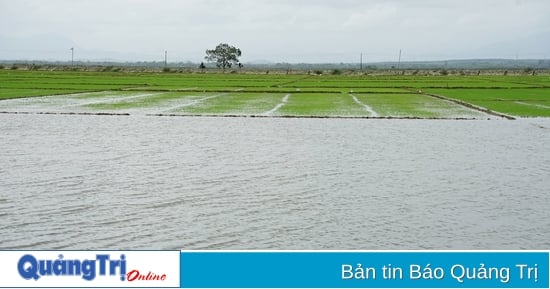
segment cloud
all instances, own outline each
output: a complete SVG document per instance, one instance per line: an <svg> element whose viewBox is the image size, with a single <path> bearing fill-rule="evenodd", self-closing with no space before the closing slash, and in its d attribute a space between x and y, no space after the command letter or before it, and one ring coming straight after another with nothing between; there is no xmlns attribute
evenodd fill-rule
<svg viewBox="0 0 550 289"><path fill-rule="evenodd" d="M385 3L379 3L370 7L366 7L356 12L352 12L348 19L344 22L343 27L348 28L354 29L375 28L379 28L383 26L388 25L394 24L401 19L399 19L397 13L397 9L394 3L389 2Z"/></svg>
<svg viewBox="0 0 550 289"><path fill-rule="evenodd" d="M432 58L453 58L476 57L482 54L479 49L498 43L507 42L511 50L522 49L527 54L545 54L539 49L533 49L521 45L520 40L529 35L536 35L550 30L550 20L546 15L550 8L550 0L465 0L459 1L419 0L415 1L393 0L210 0L49 0L0 0L0 10L4 12L0 22L0 34L5 39L20 39L8 45L0 43L0 58L20 57L37 58L52 56L46 51L72 43L89 54L81 56L92 58L102 54L127 55L134 58L156 57L168 49L174 60L201 60L205 50L221 42L229 42L242 48L244 60L267 59L275 61L308 62L344 62L355 61L360 51L373 60L393 60L401 47L405 59ZM17 46L32 42L32 38L43 45L34 45L35 50L16 54Z"/></svg>

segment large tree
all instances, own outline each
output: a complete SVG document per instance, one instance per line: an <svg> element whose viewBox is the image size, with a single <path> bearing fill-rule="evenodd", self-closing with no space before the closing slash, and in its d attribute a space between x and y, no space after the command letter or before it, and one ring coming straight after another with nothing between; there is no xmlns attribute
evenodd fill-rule
<svg viewBox="0 0 550 289"><path fill-rule="evenodd" d="M226 68L230 68L234 64L239 64L238 57L242 56L241 50L233 46L231 46L225 43L220 43L215 49L211 50L206 50L206 54L205 59L210 62L216 62L217 67L225 69Z"/></svg>

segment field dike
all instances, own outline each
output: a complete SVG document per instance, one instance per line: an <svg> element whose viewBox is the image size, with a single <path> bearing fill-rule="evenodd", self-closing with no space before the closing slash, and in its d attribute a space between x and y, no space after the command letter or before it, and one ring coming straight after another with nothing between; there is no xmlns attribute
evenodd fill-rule
<svg viewBox="0 0 550 289"><path fill-rule="evenodd" d="M288 102L288 100L291 95L292 94L286 94L282 99L280 103L278 104L272 109L262 114L262 115L269 116L276 112L277 111Z"/></svg>
<svg viewBox="0 0 550 289"><path fill-rule="evenodd" d="M515 118L509 115L504 114L496 112L492 110L469 103L459 100L447 97L440 95L429 93L422 93L425 95L452 102L463 106L468 108L482 112L488 114L504 118L511 120L515 120Z"/></svg>
<svg viewBox="0 0 550 289"><path fill-rule="evenodd" d="M370 115L370 116L374 117L378 117L379 116L377 112L375 111L369 106L361 102L355 95L351 94L349 94L353 99L356 103L364 107L364 108Z"/></svg>
<svg viewBox="0 0 550 289"><path fill-rule="evenodd" d="M49 111L43 112L17 111L0 111L0 114L11 114L32 115L78 115L99 116L128 116L132 115L128 113L121 113L99 112L52 112L54 111L48 112Z"/></svg>
<svg viewBox="0 0 550 289"><path fill-rule="evenodd" d="M281 118L310 119L359 119L382 120L480 120L479 118L471 117L434 117L394 116L354 116L302 115L267 115L263 114L259 115L227 114L186 114L164 113L149 113L147 114L137 114L138 116L157 117L192 117L215 118ZM132 116L133 114L126 112L122 113L110 112L82 112L42 111L0 111L0 114L38 115L64 115L97 116Z"/></svg>
<svg viewBox="0 0 550 289"><path fill-rule="evenodd" d="M359 119L382 120L480 120L479 118L471 117L425 117L403 116L380 116L376 117L368 116L338 116L330 115L332 116L322 115L253 115L231 114L161 114L147 114L147 116L168 117L194 117L217 118L271 118L304 119Z"/></svg>
<svg viewBox="0 0 550 289"><path fill-rule="evenodd" d="M509 115L504 114L496 112L492 110L482 107L466 102L456 99L437 94L431 93L422 92L421 90L417 90L412 88L403 88L413 93L418 93L427 96L432 97L450 102L460 105L467 108L491 115L504 118L511 120L515 120L515 118Z"/></svg>

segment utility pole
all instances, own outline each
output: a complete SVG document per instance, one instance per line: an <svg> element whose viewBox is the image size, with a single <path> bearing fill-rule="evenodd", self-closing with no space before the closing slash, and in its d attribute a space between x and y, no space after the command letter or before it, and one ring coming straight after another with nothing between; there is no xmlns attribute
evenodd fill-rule
<svg viewBox="0 0 550 289"><path fill-rule="evenodd" d="M360 69L361 73L363 70L363 56L362 58L363 54L361 52L360 57Z"/></svg>
<svg viewBox="0 0 550 289"><path fill-rule="evenodd" d="M164 56L165 67L167 67L167 52L165 49L165 58Z"/></svg>
<svg viewBox="0 0 550 289"><path fill-rule="evenodd" d="M71 52L71 67L75 66L74 65L74 47L72 47L70 48Z"/></svg>
<svg viewBox="0 0 550 289"><path fill-rule="evenodd" d="M399 53L398 61L397 68L398 70L400 68L400 64L402 51L400 48Z"/></svg>

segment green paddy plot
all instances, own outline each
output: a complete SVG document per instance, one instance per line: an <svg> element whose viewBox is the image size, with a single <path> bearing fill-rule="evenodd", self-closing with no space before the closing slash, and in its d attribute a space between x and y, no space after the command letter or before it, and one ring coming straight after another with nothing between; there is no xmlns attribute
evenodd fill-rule
<svg viewBox="0 0 550 289"><path fill-rule="evenodd" d="M431 118L479 118L484 116L483 113L458 105L454 103L429 96L421 94L353 94L361 103L368 104L377 115L383 117L408 117Z"/></svg>
<svg viewBox="0 0 550 289"><path fill-rule="evenodd" d="M350 95L341 93L302 93L298 94L294 94L289 97L287 103L279 109L279 115L300 116L344 116L348 117L357 116L362 117L375 116L362 106L356 103Z"/></svg>
<svg viewBox="0 0 550 289"><path fill-rule="evenodd" d="M455 99L481 107L506 114L523 117L550 117L550 88L532 88L528 89L437 89L429 90L429 92Z"/></svg>
<svg viewBox="0 0 550 289"><path fill-rule="evenodd" d="M363 75L359 76L314 76L296 81L287 85L293 87L301 87L305 88L309 87L322 88L342 88L344 87L353 89L378 88L391 88L395 89L400 88L412 88L416 89L427 88L491 88L536 87L539 82L531 83L522 81L522 79L517 79L513 77L505 78L498 76L480 78L469 76L374 76Z"/></svg>
<svg viewBox="0 0 550 289"><path fill-rule="evenodd" d="M550 88L550 76L546 75L540 75L532 76L521 75L517 76L483 76L479 78L487 82L507 84L508 86L513 85L518 85L531 87L536 88Z"/></svg>
<svg viewBox="0 0 550 289"><path fill-rule="evenodd" d="M107 105L143 96L145 93L140 93L120 91L104 91L102 92L76 93L45 96L41 97L21 98L9 99L0 101L0 111L13 112L92 112L96 112L103 109L95 108L95 105L99 107L103 104Z"/></svg>
<svg viewBox="0 0 550 289"><path fill-rule="evenodd" d="M65 89L61 90L51 89L46 90L41 88L31 89L27 89L23 88L19 89L0 88L0 100L6 99L10 99L28 97L32 97L52 95L70 94L75 93L83 91L81 90L71 90Z"/></svg>
<svg viewBox="0 0 550 289"><path fill-rule="evenodd" d="M111 74L63 72L25 71L0 71L0 99L6 99L54 95L80 93L81 92L103 91L118 90L139 85L140 80L133 77L129 77L122 74Z"/></svg>
<svg viewBox="0 0 550 289"><path fill-rule="evenodd" d="M124 92L128 96L106 101L100 101L87 104L86 107L91 109L104 110L110 110L114 111L119 110L125 110L162 109L169 109L170 107L188 103L192 103L194 100L209 96L209 93L191 93L193 94L178 92L153 92L143 91L141 92Z"/></svg>
<svg viewBox="0 0 550 289"><path fill-rule="evenodd" d="M232 92L230 93L221 93L197 99L195 102L180 106L170 110L168 112L180 114L203 115L276 115L278 105L284 102L285 95L278 93L240 93Z"/></svg>
<svg viewBox="0 0 550 289"><path fill-rule="evenodd" d="M146 85L133 87L127 89L134 90L169 91L202 91L206 92L211 91L260 90L272 87L277 87L279 83L283 83L299 77L295 76L280 76L237 74L154 74L141 76Z"/></svg>

